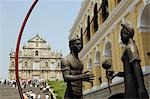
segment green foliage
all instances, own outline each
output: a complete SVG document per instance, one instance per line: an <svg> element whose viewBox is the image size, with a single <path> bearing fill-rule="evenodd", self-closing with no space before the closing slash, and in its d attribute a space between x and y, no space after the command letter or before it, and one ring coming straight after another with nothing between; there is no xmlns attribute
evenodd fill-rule
<svg viewBox="0 0 150 99"><path fill-rule="evenodd" d="M54 89L53 91L55 94L57 99L64 99L64 96L66 88L66 83L63 81L48 81L49 86Z"/></svg>

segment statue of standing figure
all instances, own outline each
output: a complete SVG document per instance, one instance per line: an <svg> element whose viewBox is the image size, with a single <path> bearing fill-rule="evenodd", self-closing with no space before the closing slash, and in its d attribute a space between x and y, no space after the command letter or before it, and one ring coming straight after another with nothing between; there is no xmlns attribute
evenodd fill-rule
<svg viewBox="0 0 150 99"><path fill-rule="evenodd" d="M149 99L148 93L145 87L143 76L143 74L140 63L141 61L139 57L139 55L137 47L134 40L133 39L134 34L134 30L131 26L130 24L121 24L122 27L120 35L121 35L121 39L123 43L124 44L126 45L125 50L121 59L122 59L124 70L124 72L122 73L118 73L118 76L123 76L125 81L125 98L140 99Z"/></svg>
<svg viewBox="0 0 150 99"><path fill-rule="evenodd" d="M82 41L79 39L73 39L69 41L70 53L70 54L63 58L61 62L61 67L63 75L64 81L67 82L67 88L65 93L65 97L63 98L68 99L81 99L83 98L82 91L82 81L92 82L90 81L92 81L94 76L93 75L93 74L88 71L87 71L83 73L82 74L83 66L81 62L78 57L78 53L79 53L82 47L82 45L81 47Z"/></svg>

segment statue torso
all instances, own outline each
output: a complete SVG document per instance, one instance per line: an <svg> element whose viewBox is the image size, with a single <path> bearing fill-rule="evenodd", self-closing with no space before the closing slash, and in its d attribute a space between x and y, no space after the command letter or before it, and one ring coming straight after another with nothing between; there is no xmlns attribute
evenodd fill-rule
<svg viewBox="0 0 150 99"><path fill-rule="evenodd" d="M76 75L82 74L83 66L80 60L75 57L74 55L70 54L69 55L65 57L65 61L66 60L69 67L68 67L70 70L70 75L73 75L71 76ZM83 95L82 94L82 82L80 79L79 81L75 81L71 82L72 81L67 82L67 92L70 94L72 91L72 94L79 96Z"/></svg>
<svg viewBox="0 0 150 99"><path fill-rule="evenodd" d="M138 85L137 86L137 81L135 79L135 75L132 62L139 61L140 61L140 60L137 48L134 42L132 43L127 45L123 54L122 58L120 59L122 59L125 75L125 79L124 77L125 83L125 90L126 96L124 97L130 97L132 98L137 96L137 91L136 93L137 89Z"/></svg>

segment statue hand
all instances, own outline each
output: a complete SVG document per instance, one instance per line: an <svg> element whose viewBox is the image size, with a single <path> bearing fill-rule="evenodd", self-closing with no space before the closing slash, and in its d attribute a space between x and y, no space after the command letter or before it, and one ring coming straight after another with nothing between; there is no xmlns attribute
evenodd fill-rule
<svg viewBox="0 0 150 99"><path fill-rule="evenodd" d="M94 78L95 76L91 73L88 71L87 71L83 73L82 76L82 80L85 81L92 82L90 81L94 80Z"/></svg>
<svg viewBox="0 0 150 99"><path fill-rule="evenodd" d="M119 73L115 74L115 76L122 77L124 77L124 72L117 72Z"/></svg>

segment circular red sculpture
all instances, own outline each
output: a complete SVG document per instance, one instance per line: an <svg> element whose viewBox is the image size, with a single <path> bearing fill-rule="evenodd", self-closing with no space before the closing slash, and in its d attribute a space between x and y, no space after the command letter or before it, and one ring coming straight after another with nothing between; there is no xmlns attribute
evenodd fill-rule
<svg viewBox="0 0 150 99"><path fill-rule="evenodd" d="M20 84L18 72L18 55L20 43L24 28L29 17L33 9L38 1L39 0L35 0L29 10L24 20L20 30L18 38L16 47L15 60L15 69L16 77L16 81L18 88L18 89L21 99L23 99L23 95L22 90Z"/></svg>

